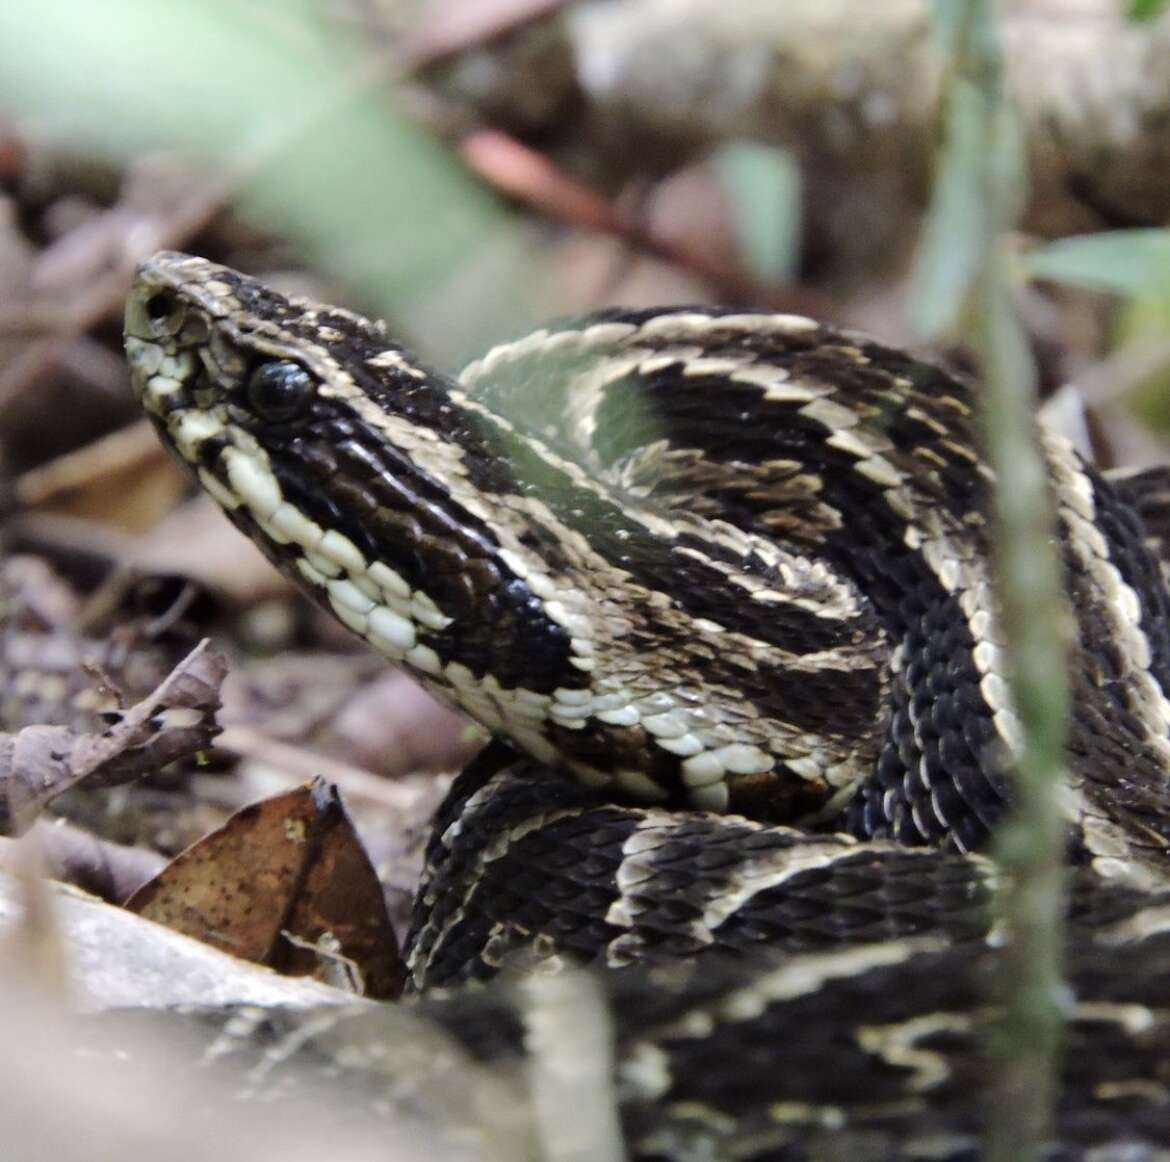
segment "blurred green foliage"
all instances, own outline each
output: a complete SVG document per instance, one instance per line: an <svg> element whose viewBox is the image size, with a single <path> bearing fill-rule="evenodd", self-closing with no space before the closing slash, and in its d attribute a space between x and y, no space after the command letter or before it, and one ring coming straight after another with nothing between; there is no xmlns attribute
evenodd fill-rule
<svg viewBox="0 0 1170 1162"><path fill-rule="evenodd" d="M1060 239L1030 251L1024 258L1025 270L1031 277L1129 296L1154 296L1170 298L1170 230L1152 228L1124 230Z"/></svg>
<svg viewBox="0 0 1170 1162"><path fill-rule="evenodd" d="M1126 385L1125 402L1131 414L1147 429L1163 436L1170 435L1170 302L1169 294L1136 297L1126 303L1118 316L1114 332L1118 347L1141 345L1145 347L1156 346L1161 352L1158 369L1140 378L1138 382Z"/></svg>
<svg viewBox="0 0 1170 1162"><path fill-rule="evenodd" d="M795 278L799 261L801 220L801 192L799 168L794 158L787 152L768 146L745 141L727 142L713 154L712 161L732 206L744 263L753 275L762 282L787 283Z"/></svg>
<svg viewBox="0 0 1170 1162"><path fill-rule="evenodd" d="M1015 112L1010 103L995 99L997 79L980 73L997 67L996 31L989 6L950 0L935 0L933 11L935 34L949 74L944 93L942 146L936 168L935 183L911 273L908 315L915 334L935 341L958 331L975 281L984 262L989 238L1018 215L1026 188L1022 144ZM993 206L987 199L990 188L1007 204ZM979 10L979 19L971 19L970 9Z"/></svg>
<svg viewBox="0 0 1170 1162"><path fill-rule="evenodd" d="M1130 20L1139 21L1151 20L1160 14L1166 7L1166 0L1130 0L1127 15Z"/></svg>
<svg viewBox="0 0 1170 1162"><path fill-rule="evenodd" d="M1113 334L1114 348L1167 346L1167 337L1170 333L1170 229L1151 228L1126 230L1061 239L1035 249L1023 257L1024 270L1031 277L1119 295L1126 299L1116 316ZM1127 388L1125 399L1131 411L1144 426L1159 433L1170 433L1170 346L1160 361L1164 365Z"/></svg>
<svg viewBox="0 0 1170 1162"><path fill-rule="evenodd" d="M312 263L334 272L378 310L413 325L425 322L427 304L448 294L453 271L481 268L494 293L461 294L461 339L472 350L493 335L528 326L533 310L524 297L524 248L508 214L469 174L450 150L399 115L388 95L389 81L322 19L311 0L290 0L281 11L220 0L41 0L37 3L0 1L0 111L22 117L92 152L96 148L121 158L158 147L202 158L209 180L224 182L235 203L256 223L295 240Z"/></svg>

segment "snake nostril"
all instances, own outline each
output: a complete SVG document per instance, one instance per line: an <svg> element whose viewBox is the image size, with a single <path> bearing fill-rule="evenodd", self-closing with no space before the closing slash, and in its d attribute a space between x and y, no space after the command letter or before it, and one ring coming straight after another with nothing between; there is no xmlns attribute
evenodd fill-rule
<svg viewBox="0 0 1170 1162"><path fill-rule="evenodd" d="M146 300L144 304L145 313L152 322L160 322L166 319L176 308L176 299L171 293L164 291L157 291L150 295Z"/></svg>
<svg viewBox="0 0 1170 1162"><path fill-rule="evenodd" d="M189 320L190 313L182 296L170 288L151 289L133 304L128 319L128 326L142 328L142 337L159 340L179 335Z"/></svg>

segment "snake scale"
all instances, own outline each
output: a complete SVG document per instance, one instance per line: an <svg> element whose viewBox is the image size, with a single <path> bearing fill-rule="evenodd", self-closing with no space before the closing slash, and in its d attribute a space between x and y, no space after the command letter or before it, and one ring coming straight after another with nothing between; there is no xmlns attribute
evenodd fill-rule
<svg viewBox="0 0 1170 1162"><path fill-rule="evenodd" d="M617 1026L615 1085L628 1152L639 1159L976 1158L981 1128L979 1031L986 1016L988 862L978 853L1005 808L1008 764L1020 745L990 580L989 471L978 453L971 387L940 367L864 337L793 316L704 308L610 311L555 325L492 351L453 380L417 361L377 324L346 310L283 296L254 279L198 258L163 252L142 266L126 312L126 346L136 392L165 442L234 521L300 589L498 739L457 781L435 824L406 951L411 991L487 978L524 956L608 964ZM1071 610L1067 817L1074 990L1053 1158L1155 1158L1170 1146L1170 700L1170 622L1160 548L1170 492L1160 472L1105 480L1059 438L1041 430ZM425 1000L439 1022L459 1026L448 1007Z"/></svg>

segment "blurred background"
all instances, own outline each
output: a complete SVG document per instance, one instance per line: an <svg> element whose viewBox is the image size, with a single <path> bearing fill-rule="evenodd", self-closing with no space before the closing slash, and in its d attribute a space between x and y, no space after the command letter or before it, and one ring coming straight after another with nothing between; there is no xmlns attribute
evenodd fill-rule
<svg viewBox="0 0 1170 1162"><path fill-rule="evenodd" d="M970 364L960 336L964 288L978 253L980 139L957 39L962 3L912 1L675 0L0 0L0 579L3 730L50 722L85 730L98 712L134 703L207 633L231 654L217 748L129 787L69 792L54 808L91 836L172 856L240 805L323 773L342 787L401 927L427 822L446 780L483 738L364 652L294 594L169 461L134 406L120 349L121 306L137 262L161 247L189 251L264 277L275 286L385 317L395 337L447 369L548 318L610 306L712 301L808 314ZM1053 421L1105 465L1157 463L1164 455L1170 331L1170 19L1142 0L1017 0L997 13L1019 201L1011 288ZM108 851L65 854L59 870L118 900L147 864L119 879Z"/></svg>

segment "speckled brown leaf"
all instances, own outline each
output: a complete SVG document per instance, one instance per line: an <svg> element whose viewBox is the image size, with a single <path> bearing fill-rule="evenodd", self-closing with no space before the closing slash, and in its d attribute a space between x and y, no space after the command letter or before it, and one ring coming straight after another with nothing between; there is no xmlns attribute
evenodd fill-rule
<svg viewBox="0 0 1170 1162"><path fill-rule="evenodd" d="M220 702L220 687L226 674L226 662L203 642L184 659L150 695L125 712L109 715L110 725L102 732L79 733L62 726L30 726L14 734L0 734L0 835L22 835L50 801L77 784L111 786L133 781L181 757L189 756L209 746L218 729L214 716Z"/></svg>
<svg viewBox="0 0 1170 1162"><path fill-rule="evenodd" d="M319 778L301 788L249 806L236 813L221 829L192 846L128 899L127 909L247 960L265 964L288 975L309 976L362 991L368 997L385 999L397 996L401 988L401 965L378 879L332 785Z"/></svg>

